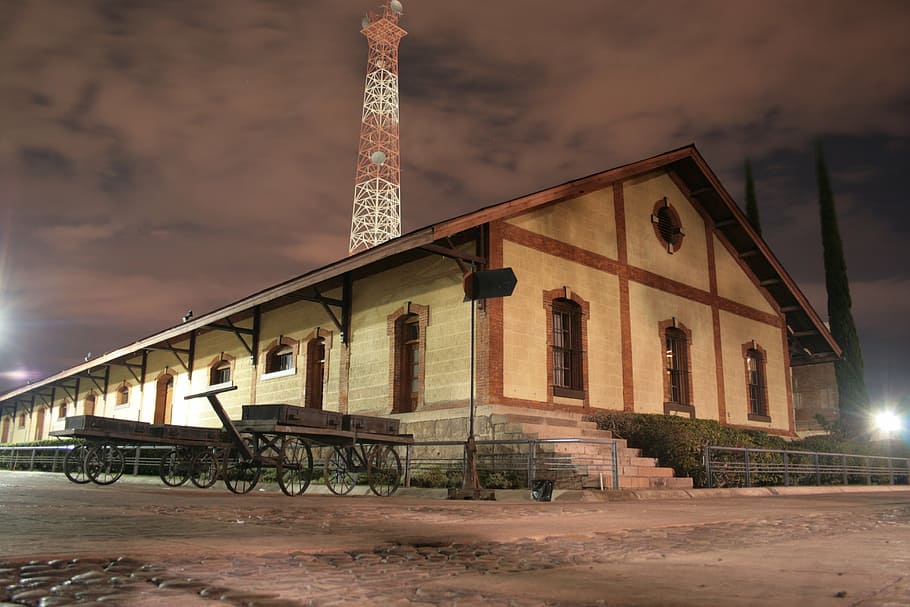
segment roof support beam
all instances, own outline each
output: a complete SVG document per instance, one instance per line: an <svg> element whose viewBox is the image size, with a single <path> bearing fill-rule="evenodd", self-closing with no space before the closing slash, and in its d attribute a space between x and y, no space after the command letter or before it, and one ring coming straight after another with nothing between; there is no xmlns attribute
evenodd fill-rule
<svg viewBox="0 0 910 607"><path fill-rule="evenodd" d="M785 306L781 307L780 311L783 313L787 313L798 312L802 310L801 306L795 305L791 305L789 306Z"/></svg>
<svg viewBox="0 0 910 607"><path fill-rule="evenodd" d="M229 317L225 318L227 324L215 323L211 323L206 327L224 331L233 332L247 351L250 356L254 358L258 339L258 333L256 329L259 313L259 306L255 306L254 311L253 328L238 327L233 323ZM248 343L245 336L251 337L251 343ZM254 359L253 366L256 364Z"/></svg>
<svg viewBox="0 0 910 607"><path fill-rule="evenodd" d="M745 259L753 256L760 255L760 251L757 249L750 249L739 253L740 259Z"/></svg>
<svg viewBox="0 0 910 607"><path fill-rule="evenodd" d="M808 330L806 331L798 331L793 333L792 335L797 338L804 337L814 336L820 334L815 330Z"/></svg>
<svg viewBox="0 0 910 607"><path fill-rule="evenodd" d="M689 192L690 196L697 197L703 194L714 191L713 187L702 187Z"/></svg>
<svg viewBox="0 0 910 607"><path fill-rule="evenodd" d="M340 332L344 332L344 327L335 314L329 306L329 302L323 297L315 286L312 289L315 294L313 300L321 304L322 307ZM343 310L343 304L342 306L342 312Z"/></svg>
<svg viewBox="0 0 910 607"><path fill-rule="evenodd" d="M722 228L739 224L735 218L730 218L719 221L714 224L715 229Z"/></svg>
<svg viewBox="0 0 910 607"><path fill-rule="evenodd" d="M161 344L150 346L146 350L155 350L171 352L180 364L188 374L192 374L192 366L195 341L195 329L190 336L190 347L186 349L173 347L168 341ZM187 355L187 362L182 358L181 354Z"/></svg>
<svg viewBox="0 0 910 607"><path fill-rule="evenodd" d="M773 279L768 279L760 281L760 286L764 287L776 285L781 283L781 279L779 278L771 278Z"/></svg>

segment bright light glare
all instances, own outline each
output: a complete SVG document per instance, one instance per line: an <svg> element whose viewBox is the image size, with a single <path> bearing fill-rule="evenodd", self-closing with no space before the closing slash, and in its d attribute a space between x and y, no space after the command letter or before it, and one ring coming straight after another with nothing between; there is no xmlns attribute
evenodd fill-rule
<svg viewBox="0 0 910 607"><path fill-rule="evenodd" d="M27 380L31 374L26 370L13 370L11 371L0 371L0 377L9 379L14 380Z"/></svg>
<svg viewBox="0 0 910 607"><path fill-rule="evenodd" d="M874 419L875 428L884 434L890 434L899 431L902 426L902 420L893 411L882 411L875 414L873 419Z"/></svg>

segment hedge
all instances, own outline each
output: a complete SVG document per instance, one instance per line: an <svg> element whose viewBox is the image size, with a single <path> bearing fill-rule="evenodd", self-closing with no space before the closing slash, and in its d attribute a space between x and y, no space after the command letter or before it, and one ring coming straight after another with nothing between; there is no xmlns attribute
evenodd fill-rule
<svg viewBox="0 0 910 607"><path fill-rule="evenodd" d="M779 450L791 450L868 455L892 455L896 457L910 457L910 451L906 444L893 445L891 454L884 445L859 439L849 440L835 433L794 440L760 431L729 427L712 420L703 420L656 414L640 414L617 412L599 412L588 419L597 423L599 429L611 431L615 437L625 439L631 447L639 448L644 456L656 458L661 466L674 469L677 476L692 477L695 487L706 487L706 480L703 462L704 445Z"/></svg>

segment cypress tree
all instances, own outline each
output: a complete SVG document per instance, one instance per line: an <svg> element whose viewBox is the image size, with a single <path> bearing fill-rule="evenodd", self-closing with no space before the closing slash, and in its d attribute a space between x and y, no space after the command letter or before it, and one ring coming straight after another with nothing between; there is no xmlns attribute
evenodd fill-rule
<svg viewBox="0 0 910 607"><path fill-rule="evenodd" d="M756 198L751 166L748 158L745 162L745 187L746 215L749 222L756 232L761 236L762 232L761 229L759 212Z"/></svg>
<svg viewBox="0 0 910 607"><path fill-rule="evenodd" d="M829 321L832 335L843 350L842 358L834 364L839 396L839 407L842 422L849 433L854 434L860 430L863 422L862 413L868 404L868 397L864 380L864 366L860 344L851 310L852 303L843 248L838 226L835 206L821 143L816 143L816 161L822 238Z"/></svg>

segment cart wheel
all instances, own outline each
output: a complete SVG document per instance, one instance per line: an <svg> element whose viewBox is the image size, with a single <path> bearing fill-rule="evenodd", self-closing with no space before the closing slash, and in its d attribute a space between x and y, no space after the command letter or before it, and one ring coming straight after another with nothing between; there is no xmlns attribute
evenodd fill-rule
<svg viewBox="0 0 910 607"><path fill-rule="evenodd" d="M334 447L326 459L324 468L326 485L331 492L337 495L344 495L350 492L357 483L359 474L353 470L354 464L353 459L353 449L349 447L343 449Z"/></svg>
<svg viewBox="0 0 910 607"><path fill-rule="evenodd" d="M399 457L393 448L387 445L376 444L370 450L367 461L367 479L371 489L377 496L386 497L392 495L399 486L402 470Z"/></svg>
<svg viewBox="0 0 910 607"><path fill-rule="evenodd" d="M85 464L89 449L85 444L80 444L68 451L64 459L63 466L65 476L73 483L84 484L91 482L91 479L88 477Z"/></svg>
<svg viewBox="0 0 910 607"><path fill-rule="evenodd" d="M122 476L124 468L124 458L120 448L110 443L100 443L90 449L85 460L85 469L90 480L100 485L108 485L114 483Z"/></svg>
<svg viewBox="0 0 910 607"><path fill-rule="evenodd" d="M301 438L292 436L283 436L281 444L281 454L276 472L278 483L282 491L289 496L295 496L304 493L308 487L312 478L313 466L313 457L309 444Z"/></svg>
<svg viewBox="0 0 910 607"><path fill-rule="evenodd" d="M225 466L224 475L224 482L227 488L232 492L238 494L244 494L252 490L258 482L261 472L261 462L254 460L248 460L243 457L243 454L235 449L232 449Z"/></svg>
<svg viewBox="0 0 910 607"><path fill-rule="evenodd" d="M174 447L165 454L162 458L159 465L159 476L164 484L168 486L175 487L182 485L188 480L191 462L191 458L186 450Z"/></svg>
<svg viewBox="0 0 910 607"><path fill-rule="evenodd" d="M190 480L198 488L205 489L214 485L218 478L218 471L223 455L223 451L219 449L211 448L197 452L193 457L190 470Z"/></svg>

